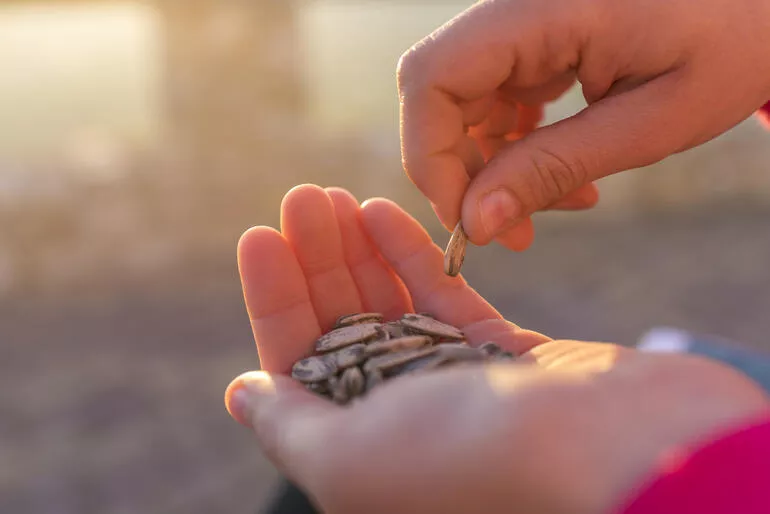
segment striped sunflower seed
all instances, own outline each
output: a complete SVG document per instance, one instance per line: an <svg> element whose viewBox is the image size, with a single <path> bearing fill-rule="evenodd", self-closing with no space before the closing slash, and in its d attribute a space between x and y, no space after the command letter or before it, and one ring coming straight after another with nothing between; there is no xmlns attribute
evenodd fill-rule
<svg viewBox="0 0 770 514"><path fill-rule="evenodd" d="M380 339L394 339L403 337L409 334L407 330L398 320L393 322L388 322L383 324L381 328L383 332Z"/></svg>
<svg viewBox="0 0 770 514"><path fill-rule="evenodd" d="M338 370L344 370L357 365L365 360L367 356L367 345L363 343L356 343L345 347L332 353L326 354L327 358L333 359L337 366Z"/></svg>
<svg viewBox="0 0 770 514"><path fill-rule="evenodd" d="M415 349L432 344L433 340L430 336L422 335L404 336L396 338L372 342L365 346L365 353L367 357L375 356L383 354L406 350Z"/></svg>
<svg viewBox="0 0 770 514"><path fill-rule="evenodd" d="M354 325L366 323L382 323L384 319L383 315L379 313L360 313L358 314L354 314L344 315L338 318L335 324L334 328L341 328Z"/></svg>
<svg viewBox="0 0 770 514"><path fill-rule="evenodd" d="M327 352L339 349L353 344L367 341L378 337L378 329L381 325L378 323L363 323L335 329L328 333L323 335L316 341L315 348L316 352Z"/></svg>
<svg viewBox="0 0 770 514"><path fill-rule="evenodd" d="M405 314L400 321L402 325L411 331L444 339L455 340L460 340L464 339L464 335L462 331L457 328L426 316L417 314Z"/></svg>
<svg viewBox="0 0 770 514"><path fill-rule="evenodd" d="M292 368L292 377L304 383L312 383L326 380L333 376L338 370L335 361L324 356L313 356L297 361Z"/></svg>
<svg viewBox="0 0 770 514"><path fill-rule="evenodd" d="M430 355L419 358L406 363L398 367L393 373L395 375L401 376L435 369L447 364L448 361L445 355L435 353Z"/></svg>
<svg viewBox="0 0 770 514"><path fill-rule="evenodd" d="M345 370L342 374L333 391L333 399L338 403L344 404L363 393L365 388L365 378L359 367L353 367Z"/></svg>
<svg viewBox="0 0 770 514"><path fill-rule="evenodd" d="M364 371L367 372L376 369L385 374L390 370L408 362L431 354L437 351L436 347L430 346L423 348L413 349L394 352L372 357L365 362L363 366Z"/></svg>
<svg viewBox="0 0 770 514"><path fill-rule="evenodd" d="M460 220L457 224L451 236L444 253L444 270L446 274L452 277L459 275L462 265L464 261L467 244L467 237Z"/></svg>
<svg viewBox="0 0 770 514"><path fill-rule="evenodd" d="M436 345L437 353L450 361L481 361L487 358L486 354L482 352L477 348L449 343L447 344L440 344Z"/></svg>

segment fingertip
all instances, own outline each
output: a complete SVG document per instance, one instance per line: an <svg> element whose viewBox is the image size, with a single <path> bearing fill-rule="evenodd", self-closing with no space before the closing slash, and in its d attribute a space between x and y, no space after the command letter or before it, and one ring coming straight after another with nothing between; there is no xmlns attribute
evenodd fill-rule
<svg viewBox="0 0 770 514"><path fill-rule="evenodd" d="M377 228L388 222L397 206L392 202L384 198L370 198L361 203L361 220L367 231L371 236L375 236L378 231ZM376 241L375 237L375 246L378 246Z"/></svg>
<svg viewBox="0 0 770 514"><path fill-rule="evenodd" d="M540 333L524 329L500 316L480 321L463 327L463 331L475 347L485 342L493 342L505 350L513 353L518 356L522 356L535 347L551 341L550 337Z"/></svg>
<svg viewBox="0 0 770 514"><path fill-rule="evenodd" d="M314 209L322 209L329 206L331 201L325 189L315 184L301 184L290 189L284 196L281 205L281 227L285 232L287 223L291 225L291 220L300 216L305 212L312 211Z"/></svg>
<svg viewBox="0 0 770 514"><path fill-rule="evenodd" d="M246 230L239 239L237 246L237 254L239 265L249 261L251 258L260 256L258 254L268 253L277 250L282 251L286 246L286 241L282 234L274 228L267 226L255 226Z"/></svg>
<svg viewBox="0 0 770 514"><path fill-rule="evenodd" d="M360 207L357 198L349 191L343 188L335 187L329 187L325 189L333 205L338 221L342 223L343 220L356 218Z"/></svg>
<svg viewBox="0 0 770 514"><path fill-rule="evenodd" d="M466 164L460 156L456 154L454 150L445 150L434 154L418 165L414 162L404 167L407 175L417 188L432 204L439 219L448 230L452 230L460 216L464 196L471 181ZM483 164L483 158L478 160Z"/></svg>
<svg viewBox="0 0 770 514"><path fill-rule="evenodd" d="M292 188L284 197L281 208L281 226L282 232L289 243L297 252L298 257L304 268L308 260L314 261L316 256L326 259L329 252L336 254L337 246L336 241L339 237L334 234L337 230L335 207L331 198L326 189L314 184L305 184Z"/></svg>
<svg viewBox="0 0 770 514"><path fill-rule="evenodd" d="M377 217L389 214L396 210L400 210L397 204L391 200L380 197L373 197L375 198L370 198L361 203L361 209L365 217Z"/></svg>
<svg viewBox="0 0 770 514"><path fill-rule="evenodd" d="M581 196L582 201L583 200L586 208L591 208L598 204L600 198L599 187L594 183L590 183L584 186Z"/></svg>
<svg viewBox="0 0 770 514"><path fill-rule="evenodd" d="M407 233L414 235L419 234L424 237L428 237L421 224L395 202L385 198L371 198L362 203L361 209L362 215L362 220L368 231L375 240L378 247L382 241L382 236L390 231L400 230L405 238ZM407 227L411 228L418 227L417 231L410 231L406 232Z"/></svg>
<svg viewBox="0 0 770 514"><path fill-rule="evenodd" d="M534 105L519 104L518 131L522 134L527 134L535 130L543 120L544 116L544 109L543 104L539 103Z"/></svg>
<svg viewBox="0 0 770 514"><path fill-rule="evenodd" d="M358 207L358 201L355 196L347 189L340 187L333 186L325 188L325 191L332 200L335 205L342 205L349 208L351 206Z"/></svg>
<svg viewBox="0 0 770 514"><path fill-rule="evenodd" d="M264 384L270 382L270 376L266 373L262 371L249 371L235 378L228 386L225 391L224 397L225 407L232 418L238 423L247 427L252 427L250 418L249 399L249 392L246 388L249 383L253 384L256 389L261 388L260 384Z"/></svg>
<svg viewBox="0 0 770 514"><path fill-rule="evenodd" d="M515 252L521 252L527 250L532 244L534 240L534 226L530 217L527 217L502 233L495 238L495 241L506 248Z"/></svg>
<svg viewBox="0 0 770 514"><path fill-rule="evenodd" d="M458 221L452 222L447 220L447 219L440 209L435 203L431 202L432 208L439 222L448 232L452 232Z"/></svg>
<svg viewBox="0 0 770 514"><path fill-rule="evenodd" d="M294 186L288 190L284 196L283 201L286 201L290 199L294 199L298 195L318 193L319 192L323 192L325 189L318 185L310 183L305 183Z"/></svg>

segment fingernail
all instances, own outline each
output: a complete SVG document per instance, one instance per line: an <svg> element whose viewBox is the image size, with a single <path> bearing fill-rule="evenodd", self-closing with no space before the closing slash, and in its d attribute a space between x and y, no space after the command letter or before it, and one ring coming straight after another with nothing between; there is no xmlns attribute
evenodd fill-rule
<svg viewBox="0 0 770 514"><path fill-rule="evenodd" d="M233 418L242 425L249 427L253 426L252 420L254 413L254 402L258 401L266 394L274 390L272 379L266 373L259 371L253 371L242 374L233 381L228 388L227 399L227 408Z"/></svg>
<svg viewBox="0 0 770 514"><path fill-rule="evenodd" d="M248 412L248 394L241 386L231 394L227 407L231 415L236 421L245 426L249 427L251 426L249 413Z"/></svg>
<svg viewBox="0 0 770 514"><path fill-rule="evenodd" d="M487 193L481 198L479 206L482 224L488 237L493 237L497 235L503 227L515 219L519 212L519 207L517 202L509 191L505 189L496 189Z"/></svg>

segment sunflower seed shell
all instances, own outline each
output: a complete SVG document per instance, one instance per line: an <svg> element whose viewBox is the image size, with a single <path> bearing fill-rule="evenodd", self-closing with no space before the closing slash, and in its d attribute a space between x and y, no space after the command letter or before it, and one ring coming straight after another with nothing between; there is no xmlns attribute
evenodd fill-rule
<svg viewBox="0 0 770 514"><path fill-rule="evenodd" d="M417 314L405 314L401 320L401 324L410 330L427 335L429 335L444 339L455 340L463 340L464 338L462 331L450 325L441 322L435 319Z"/></svg>
<svg viewBox="0 0 770 514"><path fill-rule="evenodd" d="M353 344L367 341L375 338L378 334L378 329L381 325L378 323L363 323L339 328L327 333L323 335L316 341L315 348L316 352L328 352L342 348Z"/></svg>
<svg viewBox="0 0 770 514"><path fill-rule="evenodd" d="M457 224L452 234L445 250L444 259L444 270L446 274L452 277L458 276L464 261L467 244L467 237L460 220Z"/></svg>
<svg viewBox="0 0 770 514"><path fill-rule="evenodd" d="M292 377L304 383L312 383L326 380L333 376L338 370L335 361L324 356L312 356L296 362L292 368Z"/></svg>
<svg viewBox="0 0 770 514"><path fill-rule="evenodd" d="M366 357L370 357L388 353L414 349L429 345L434 341L430 336L422 335L406 336L385 340L372 342L365 346Z"/></svg>
<svg viewBox="0 0 770 514"><path fill-rule="evenodd" d="M359 324L370 323L382 323L384 318L382 314L378 313L360 313L356 314L350 314L339 317L336 322L334 328L342 328Z"/></svg>

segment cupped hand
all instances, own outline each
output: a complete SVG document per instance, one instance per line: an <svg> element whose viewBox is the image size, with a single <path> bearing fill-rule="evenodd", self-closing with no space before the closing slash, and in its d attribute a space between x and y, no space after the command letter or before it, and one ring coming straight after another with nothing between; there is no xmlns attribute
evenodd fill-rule
<svg viewBox="0 0 770 514"><path fill-rule="evenodd" d="M259 443L271 461L307 493L323 512L334 514L373 513L427 514L527 512L593 514L609 510L646 476L665 452L692 444L766 411L769 403L760 389L738 373L715 363L687 356L653 356L609 344L557 341L507 322L460 277L450 278L442 273L442 253L418 223L392 202L376 199L361 206L345 190L300 186L287 195L283 204L281 233L263 226L249 230L239 243L239 261L246 302L264 371L244 373L229 385L225 401L234 418L253 429ZM343 408L313 394L286 376L293 362L312 351L314 340L342 314L364 311L383 312L389 320L413 310L433 312L439 319L463 328L472 344L491 340L522 357L515 363L459 368L402 378L382 385L360 401Z"/></svg>
<svg viewBox="0 0 770 514"><path fill-rule="evenodd" d="M241 238L238 249L238 262L246 303L263 371L286 373L296 360L311 351L314 340L330 329L339 316L359 312L380 312L388 319L399 319L404 312L424 311L433 313L446 322L464 329L473 337L483 337L520 352L542 341L545 336L521 329L508 322L460 277L452 278L444 274L442 252L419 223L392 202L384 199L368 200L362 207L348 191L337 188L323 189L313 184L294 187L284 198L281 209L281 231L262 226L250 229Z"/></svg>
<svg viewBox="0 0 770 514"><path fill-rule="evenodd" d="M644 166L712 139L742 121L770 99L770 72L764 64L770 56L770 3L761 0L488 0L479 2L410 49L399 62L398 79L401 104L402 154L406 173L432 203L440 219L450 231L460 217L472 243L483 245L494 239L515 251L527 248L533 240L532 213L549 208L574 209L590 207L599 199L591 181L625 170ZM588 107L575 116L536 130L543 106L561 95L579 80Z"/></svg>

